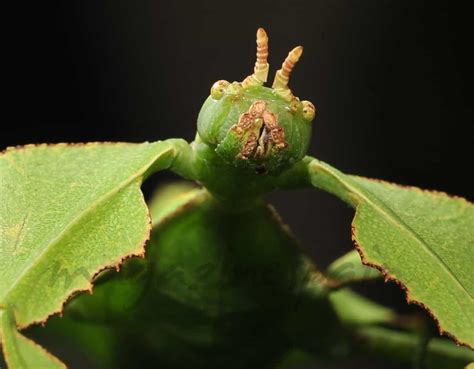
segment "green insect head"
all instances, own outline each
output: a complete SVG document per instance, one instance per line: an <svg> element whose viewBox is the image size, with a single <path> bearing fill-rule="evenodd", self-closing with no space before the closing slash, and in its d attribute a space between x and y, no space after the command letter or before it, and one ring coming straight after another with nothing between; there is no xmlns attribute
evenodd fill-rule
<svg viewBox="0 0 474 369"><path fill-rule="evenodd" d="M312 127L311 123L315 116L315 107L310 101L302 101L291 92L288 83L292 71L302 54L303 48L299 46L290 51L281 68L277 71L271 88L264 86L269 73L268 54L268 36L260 27L257 32L257 49L254 73L247 77L241 82L229 82L221 79L212 85L210 95L204 103L198 117L198 133L202 141L214 148L217 154L226 162L237 167L246 167L260 174L277 174L288 168L297 161L303 158L307 151L311 136Z"/></svg>

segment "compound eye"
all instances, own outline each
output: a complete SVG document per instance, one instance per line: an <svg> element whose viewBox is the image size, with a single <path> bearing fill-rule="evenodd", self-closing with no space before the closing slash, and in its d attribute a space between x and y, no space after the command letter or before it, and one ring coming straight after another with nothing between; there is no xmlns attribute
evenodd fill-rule
<svg viewBox="0 0 474 369"><path fill-rule="evenodd" d="M226 88L231 84L227 81L223 80L219 80L212 85L210 93L212 98L216 100L220 100L223 96Z"/></svg>
<svg viewBox="0 0 474 369"><path fill-rule="evenodd" d="M316 111L315 107L311 102L307 101L302 101L302 108L303 118L308 121L312 121L314 119Z"/></svg>

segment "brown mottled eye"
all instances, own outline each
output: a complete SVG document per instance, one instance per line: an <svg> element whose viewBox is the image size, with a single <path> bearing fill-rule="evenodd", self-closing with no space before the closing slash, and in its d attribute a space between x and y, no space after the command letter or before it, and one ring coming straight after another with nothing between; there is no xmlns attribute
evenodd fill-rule
<svg viewBox="0 0 474 369"><path fill-rule="evenodd" d="M228 81L224 80L219 80L212 85L210 93L212 98L216 100L218 100L222 98L224 94L225 90L229 85L230 84Z"/></svg>
<svg viewBox="0 0 474 369"><path fill-rule="evenodd" d="M307 101L302 101L303 109L302 108L303 118L308 121L312 121L314 119L316 110L314 105L311 102Z"/></svg>

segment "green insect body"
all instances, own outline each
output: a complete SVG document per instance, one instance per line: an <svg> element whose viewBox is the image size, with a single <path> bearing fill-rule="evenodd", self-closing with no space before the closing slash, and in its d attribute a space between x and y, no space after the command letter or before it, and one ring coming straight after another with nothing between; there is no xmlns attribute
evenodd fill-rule
<svg viewBox="0 0 474 369"><path fill-rule="evenodd" d="M312 325L315 330L324 326L328 334L323 340L328 340L337 325L337 319L327 298L327 287L310 282L317 273L289 233L282 227L274 212L262 203L250 210L237 214L225 212L205 190L185 206L184 210L157 227L149 249L149 257L153 267L152 285L156 288L149 296L154 307L146 321L157 324L144 326L143 330L151 335L156 334L159 344L150 349L163 368L182 368L191 366L197 368L247 368L251 365L263 368L273 366L289 348L300 345L294 332L304 325ZM316 319L296 324L292 322L310 302ZM323 352L326 348L319 337L307 343ZM308 287L310 283L314 287L309 297Z"/></svg>
<svg viewBox="0 0 474 369"><path fill-rule="evenodd" d="M263 196L273 189L314 186L335 194L354 207L364 204L378 211L383 208L377 199L372 200L362 178L346 176L333 168L306 155L311 135L315 109L310 101L300 101L288 87L290 74L302 53L302 47L293 48L277 72L271 88L263 86L268 76L268 39L262 28L257 31L257 59L253 73L241 82L217 81L199 112L196 140L190 144L177 138L150 145L163 145L166 156L158 169L168 169L203 186L200 190L173 190L166 196L158 196L150 205L154 228L145 259L132 259L125 262L120 273L106 271L96 279L93 294L84 294L75 298L66 306L63 319L52 319L51 329L69 336L100 359L104 367L128 368L274 368L285 355L295 349L315 356L345 355L353 344L345 333L348 326L367 338L369 348L379 341L378 331L357 331L357 324L394 324L392 314L357 295L331 292L339 286L319 273L273 210L264 203ZM386 332L388 345L383 349L387 355L410 361L418 341L409 334L398 336ZM468 357L455 351L452 363L466 362ZM430 368L441 367L433 349ZM151 166L145 175L158 170ZM353 303L357 312L347 311ZM363 268L357 255L356 267Z"/></svg>
<svg viewBox="0 0 474 369"><path fill-rule="evenodd" d="M311 122L304 118L301 103L294 108L273 90L262 86L256 86L244 89L236 84L230 84L225 91L231 90L230 94L226 92L218 101L211 96L205 101L198 118L198 130L200 138L209 145L215 147L216 153L231 165L249 168L261 174L279 174L296 162L302 159L306 153L310 141L312 128ZM239 92L234 96L234 90Z"/></svg>
<svg viewBox="0 0 474 369"><path fill-rule="evenodd" d="M290 348L303 347L322 354L329 348L338 326L337 317L328 299L328 287L316 281L321 277L272 208L262 202L250 210L237 214L224 210L207 191L200 190L190 197L186 203L180 203L183 193L167 199L159 197L156 201L171 210L163 214L154 214L158 221L148 247L146 261L129 260L120 274L109 272L99 280L93 295L83 295L68 306L65 313L66 318L109 325L115 341L108 349L107 364L115 368L132 368L138 364L128 361L144 350L151 355L142 361L139 368L222 368L273 367ZM308 338L300 333L323 328L326 335ZM312 318L303 320L304 311L311 311Z"/></svg>

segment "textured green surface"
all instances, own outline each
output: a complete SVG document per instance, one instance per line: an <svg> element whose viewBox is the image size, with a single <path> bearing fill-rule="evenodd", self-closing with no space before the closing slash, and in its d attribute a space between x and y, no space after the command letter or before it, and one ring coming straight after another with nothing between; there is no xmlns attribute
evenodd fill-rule
<svg viewBox="0 0 474 369"><path fill-rule="evenodd" d="M163 368L231 368L270 367L288 347L290 341L304 338L307 345L324 351L324 341L330 339L335 317L325 297L325 288L320 286L319 292L315 291L310 305L303 292L312 269L296 243L281 225L273 212L263 204L239 214L230 213L218 206L206 192L201 192L172 217L158 224L148 248L147 259L150 263L151 279L149 283L155 289L147 293L142 303L145 308L135 315L137 331L145 338L129 342L128 346L139 352L149 345L148 355L155 355L150 361ZM320 327L327 333L323 336L315 335L308 338L294 333L307 326ZM307 310L315 314L304 320L300 319Z"/></svg>
<svg viewBox="0 0 474 369"><path fill-rule="evenodd" d="M5 311L3 312L0 311L0 318L1 322L0 327L0 332L3 339L3 349L7 363L9 364L9 368L20 369L64 369L67 367L53 356L46 351L40 346L17 332L14 322L10 313Z"/></svg>
<svg viewBox="0 0 474 369"><path fill-rule="evenodd" d="M423 191L413 187L403 187L388 183L344 174L324 163L314 159L309 164L310 179L313 185L336 195L357 209L353 224L353 238L365 264L371 265L383 270L387 279L393 279L402 284L407 291L407 300L423 305L436 318L441 332L449 334L460 343L473 347L474 343L474 206L464 199L451 197L443 193Z"/></svg>
<svg viewBox="0 0 474 369"><path fill-rule="evenodd" d="M120 273L111 272L96 285L92 295L84 294L74 299L65 308L65 319L80 318L82 322L100 322L114 329L117 346L109 356L118 358L115 368L228 368L271 367L289 347L302 345L324 354L336 322L336 317L327 299L325 287L313 283L308 289L313 269L295 241L281 225L272 210L263 204L239 214L229 213L213 201L209 194L202 190L188 192L186 187L165 190L152 200L150 208L157 209L154 204L161 204L166 211L153 212L152 216L157 224L149 244L142 274L130 272L133 268L133 259L126 262ZM140 298L130 298L131 306L118 304L127 293L127 285L138 284L135 289L141 291ZM324 336L312 334L318 329L324 329ZM60 329L61 319L55 319L56 328ZM183 196L188 198L187 203L182 202Z"/></svg>
<svg viewBox="0 0 474 369"><path fill-rule="evenodd" d="M13 312L18 327L25 327L33 323L46 320L49 315L61 311L64 301L75 291L92 289L91 280L99 270L119 264L124 257L144 254L144 242L149 238L150 218L140 188L143 177L152 166L154 170L169 167L176 152L172 140L150 144L96 143L81 145L40 145L8 150L0 156L0 309ZM2 342L7 347L6 337L1 336Z"/></svg>
<svg viewBox="0 0 474 369"><path fill-rule="evenodd" d="M208 97L201 108L198 118L198 132L203 141L213 146L222 143L229 134L229 128L238 122L241 114L247 111L255 100L262 100L266 101L268 109L273 112L278 116L278 122L283 128L285 133L285 137L289 145L288 151L284 155L290 161L285 164L292 163L302 158L306 153L308 148L312 130L312 124L304 119L301 110L295 113L290 112L289 102L283 99L271 89L263 86L249 88L236 98L234 95L227 95L220 100L215 100L211 97Z"/></svg>

